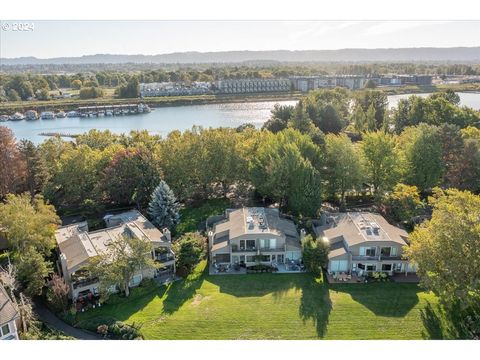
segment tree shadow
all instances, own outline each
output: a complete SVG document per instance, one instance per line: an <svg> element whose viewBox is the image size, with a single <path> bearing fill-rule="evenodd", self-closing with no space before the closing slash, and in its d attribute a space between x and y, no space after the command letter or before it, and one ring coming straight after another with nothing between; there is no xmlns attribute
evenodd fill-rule
<svg viewBox="0 0 480 360"><path fill-rule="evenodd" d="M170 285L167 290L165 299L163 301L163 312L167 314L171 314L179 310L180 307L188 300L193 298L197 291L200 287L208 274L208 265L201 268L200 266L195 269L193 273L189 275L186 279L175 282Z"/></svg>
<svg viewBox="0 0 480 360"><path fill-rule="evenodd" d="M326 335L329 317L332 307L332 303L329 295L329 291L325 283L318 281L312 277L312 281L308 282L302 289L301 302L299 310L299 314L304 323L308 320L312 320L315 326L318 337L322 338Z"/></svg>
<svg viewBox="0 0 480 360"><path fill-rule="evenodd" d="M425 339L478 339L480 336L480 306L472 307L463 310L458 303L451 305L439 303L434 306L429 303L421 312L422 320L426 331L422 334Z"/></svg>
<svg viewBox="0 0 480 360"><path fill-rule="evenodd" d="M281 301L287 292L293 290L300 293L300 303L298 313L304 324L310 321L314 324L318 337L321 338L325 337L327 330L329 316L332 308L332 304L330 300L328 288L321 279L316 279L312 274L249 274L247 275L215 276L209 276L208 281L219 287L219 291L236 297L262 297L270 293L275 301Z"/></svg>
<svg viewBox="0 0 480 360"><path fill-rule="evenodd" d="M425 308L421 310L421 318L425 329L426 330L422 332L422 336L424 339L441 340L445 338L444 332L444 328L440 317L437 312L439 310L438 305L436 312L435 310L430 302L428 302Z"/></svg>
<svg viewBox="0 0 480 360"><path fill-rule="evenodd" d="M407 314L418 304L419 300L418 293L422 291L416 284L384 283L373 283L365 284L330 284L329 287L332 291L346 293L350 295L352 299L361 304L378 316L389 317L403 317Z"/></svg>

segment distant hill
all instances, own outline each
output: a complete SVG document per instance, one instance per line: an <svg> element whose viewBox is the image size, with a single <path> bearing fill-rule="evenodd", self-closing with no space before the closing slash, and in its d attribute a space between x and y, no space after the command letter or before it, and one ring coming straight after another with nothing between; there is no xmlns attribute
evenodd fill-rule
<svg viewBox="0 0 480 360"><path fill-rule="evenodd" d="M46 59L41 59L33 57L9 58L0 58L0 65L32 65L55 64L92 64L107 63L111 64L134 63L172 64L203 63L235 63L265 61L288 62L357 62L361 63L370 62L450 62L465 63L480 62L480 47L456 47L452 48L402 48L380 49L351 49L329 50L311 50L291 51L285 50L263 51L234 51L212 52L182 52L154 55L121 55L105 54L87 55L79 57L62 57Z"/></svg>

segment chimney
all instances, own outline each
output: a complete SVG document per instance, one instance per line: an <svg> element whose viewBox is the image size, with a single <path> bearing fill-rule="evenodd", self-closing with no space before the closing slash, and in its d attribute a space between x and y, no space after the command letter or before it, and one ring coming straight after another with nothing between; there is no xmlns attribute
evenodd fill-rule
<svg viewBox="0 0 480 360"><path fill-rule="evenodd" d="M171 242L171 233L168 228L164 228L162 232L163 234L166 238L168 242Z"/></svg>

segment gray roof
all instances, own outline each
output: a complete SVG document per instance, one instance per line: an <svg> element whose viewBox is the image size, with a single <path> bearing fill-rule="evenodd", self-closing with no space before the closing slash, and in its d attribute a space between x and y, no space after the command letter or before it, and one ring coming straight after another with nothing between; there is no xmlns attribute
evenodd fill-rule
<svg viewBox="0 0 480 360"><path fill-rule="evenodd" d="M288 236L295 237L299 237L295 224L290 220L282 218L279 213L278 209L262 208L241 208L229 212L227 219L216 223L213 230L215 238L227 236L231 239L250 234L262 235L263 234L284 237ZM262 225L259 225L259 219L263 219Z"/></svg>
<svg viewBox="0 0 480 360"><path fill-rule="evenodd" d="M0 325L8 323L20 317L19 313L16 307L11 300L6 291L4 287L0 283Z"/></svg>
<svg viewBox="0 0 480 360"><path fill-rule="evenodd" d="M67 264L67 268L69 272L74 272L89 263L89 259L105 252L109 243L122 235L133 236L140 239L146 238L155 245L159 244L164 245L169 247L170 244L163 233L152 224L141 214L136 209L128 212L108 217L106 221L110 227L92 232L88 232L88 226L86 222L79 223L61 227L56 231L56 240L61 253L65 256Z"/></svg>
<svg viewBox="0 0 480 360"><path fill-rule="evenodd" d="M366 212L351 212L347 213L339 213L333 214L327 218L328 223L323 226L317 226L315 229L317 236L327 238L331 244L335 243L342 240L350 247L363 243L374 242L393 242L402 245L407 245L408 233L404 230L388 223L382 215Z"/></svg>

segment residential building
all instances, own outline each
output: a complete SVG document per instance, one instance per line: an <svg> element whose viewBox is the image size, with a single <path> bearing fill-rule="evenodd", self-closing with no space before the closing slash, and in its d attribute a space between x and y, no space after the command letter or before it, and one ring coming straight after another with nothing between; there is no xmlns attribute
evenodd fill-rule
<svg viewBox="0 0 480 360"><path fill-rule="evenodd" d="M20 320L20 314L17 307L13 302L9 296L5 288L0 284L0 340L17 340L19 339L17 331L17 324Z"/></svg>
<svg viewBox="0 0 480 360"><path fill-rule="evenodd" d="M330 248L328 267L328 273L340 272L354 273L358 275L368 274L374 272L385 272L391 275L395 273L406 273L415 272L415 266L403 258L403 249L407 244L408 235L406 231L387 222L381 215L367 212L350 212L346 213L336 213L328 215L323 215L322 220L314 229L317 237L329 242Z"/></svg>
<svg viewBox="0 0 480 360"><path fill-rule="evenodd" d="M163 82L159 83L140 83L140 94L142 97L165 96L200 95L209 94L213 93L212 86L211 82L193 82L189 83L183 82Z"/></svg>
<svg viewBox="0 0 480 360"><path fill-rule="evenodd" d="M65 282L69 285L71 298L75 301L76 297L92 294L97 296L99 287L99 279L91 276L86 268L92 258L106 251L110 242L121 236L126 236L146 239L152 243L153 249L151 256L163 266L159 269L139 271L132 279L130 286L137 286L143 278L151 278L173 274L175 270L175 256L171 249L171 235L168 229L159 230L152 224L138 211L134 210L114 215L108 215L104 217L107 228L95 231L89 232L87 221L61 227L56 232L56 238L59 254L59 266Z"/></svg>
<svg viewBox="0 0 480 360"><path fill-rule="evenodd" d="M216 217L209 225L208 237L209 245L209 255L211 263L222 264L243 264L247 266L254 265L258 262L266 264L283 264L288 262L301 260L301 252L300 237L294 222L283 217L277 209L257 207L246 207L238 209L227 210L224 216Z"/></svg>
<svg viewBox="0 0 480 360"><path fill-rule="evenodd" d="M317 89L322 88L331 88L335 87L336 83L335 77L331 76L294 76L290 78L293 89L297 91L306 92Z"/></svg>
<svg viewBox="0 0 480 360"><path fill-rule="evenodd" d="M247 93L274 92L287 92L291 90L291 81L288 79L233 79L223 80L217 81L215 85L218 92L226 94Z"/></svg>

